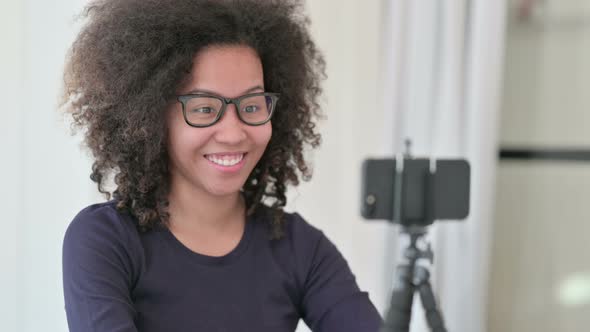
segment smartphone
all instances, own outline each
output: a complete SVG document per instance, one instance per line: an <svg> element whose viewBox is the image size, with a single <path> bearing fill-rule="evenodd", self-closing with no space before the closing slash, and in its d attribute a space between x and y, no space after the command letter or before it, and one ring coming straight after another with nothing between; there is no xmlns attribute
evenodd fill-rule
<svg viewBox="0 0 590 332"><path fill-rule="evenodd" d="M431 171L431 160L424 158L404 158L399 168L396 159L368 159L364 161L362 166L361 215L367 219L382 219L408 226L412 225L423 226L431 224L436 220L458 220L466 218L469 214L470 200L470 164L464 159L443 159L435 161L435 166Z"/></svg>

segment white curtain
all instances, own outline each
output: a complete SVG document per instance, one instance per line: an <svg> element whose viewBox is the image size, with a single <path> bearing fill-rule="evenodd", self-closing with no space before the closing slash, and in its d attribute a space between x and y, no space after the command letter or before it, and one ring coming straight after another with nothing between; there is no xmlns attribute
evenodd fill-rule
<svg viewBox="0 0 590 332"><path fill-rule="evenodd" d="M501 78L503 67L505 1L468 0L427 1L392 0L384 1L390 24L384 24L385 77L386 115L389 107L395 110L393 118L389 120L393 152L402 152L404 138L411 138L413 156L431 156L437 158L466 158L471 164L471 210L466 221L438 222L430 229L430 240L434 243L435 259L431 280L448 330L455 332L477 332L486 330L490 247L492 232L497 146L497 126L499 114ZM411 331L429 331L417 297L414 306Z"/></svg>

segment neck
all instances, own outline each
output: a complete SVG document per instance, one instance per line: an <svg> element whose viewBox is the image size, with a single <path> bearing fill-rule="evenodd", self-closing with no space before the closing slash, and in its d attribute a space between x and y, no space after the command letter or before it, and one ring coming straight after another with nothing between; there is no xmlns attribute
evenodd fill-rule
<svg viewBox="0 0 590 332"><path fill-rule="evenodd" d="M169 195L169 211L170 215L169 224L170 229L193 233L225 233L237 227L240 228L245 221L245 202L239 192L233 193L229 195L215 196L193 187L171 184L171 189Z"/></svg>

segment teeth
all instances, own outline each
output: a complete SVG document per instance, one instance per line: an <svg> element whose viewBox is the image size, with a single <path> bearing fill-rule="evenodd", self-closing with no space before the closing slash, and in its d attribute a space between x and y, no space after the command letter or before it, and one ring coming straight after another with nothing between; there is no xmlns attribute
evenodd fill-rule
<svg viewBox="0 0 590 332"><path fill-rule="evenodd" d="M206 158L210 161L216 164L223 166L232 166L237 164L242 160L244 155L240 154L241 155L234 156L230 156L218 157L210 155L207 155Z"/></svg>

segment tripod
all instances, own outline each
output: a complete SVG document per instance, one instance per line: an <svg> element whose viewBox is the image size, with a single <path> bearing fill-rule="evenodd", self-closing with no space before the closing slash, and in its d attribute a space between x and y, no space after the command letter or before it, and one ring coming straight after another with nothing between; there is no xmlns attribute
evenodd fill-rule
<svg viewBox="0 0 590 332"><path fill-rule="evenodd" d="M422 305L425 310L428 325L433 332L447 332L437 306L429 280L431 275L426 267L418 264L419 260L427 260L432 264L434 254L425 239L426 248L422 249L419 242L427 233L426 228L436 220L454 220L467 218L469 211L470 177L470 166L466 160L435 160L428 158L413 158L410 153L410 141L406 139L406 152L402 155L397 155L395 159L368 159L363 162L363 177L361 215L367 219L384 219L402 226L401 233L409 236L410 242L403 252L404 262L398 265L389 307L380 332L409 332L413 300L416 290L420 295Z"/></svg>
<svg viewBox="0 0 590 332"><path fill-rule="evenodd" d="M411 312L415 290L419 292L422 305L425 310L426 318L428 325L433 332L447 332L442 317L437 307L433 292L429 280L430 274L427 268L417 264L417 259L427 259L431 264L433 261L433 253L429 243L426 249L422 249L418 247L418 240L427 234L426 227L409 226L402 228L401 233L409 235L410 243L403 253L403 257L408 261L399 264L396 269L396 278L394 282L389 309L386 315L384 324L379 332L408 332L411 318Z"/></svg>

